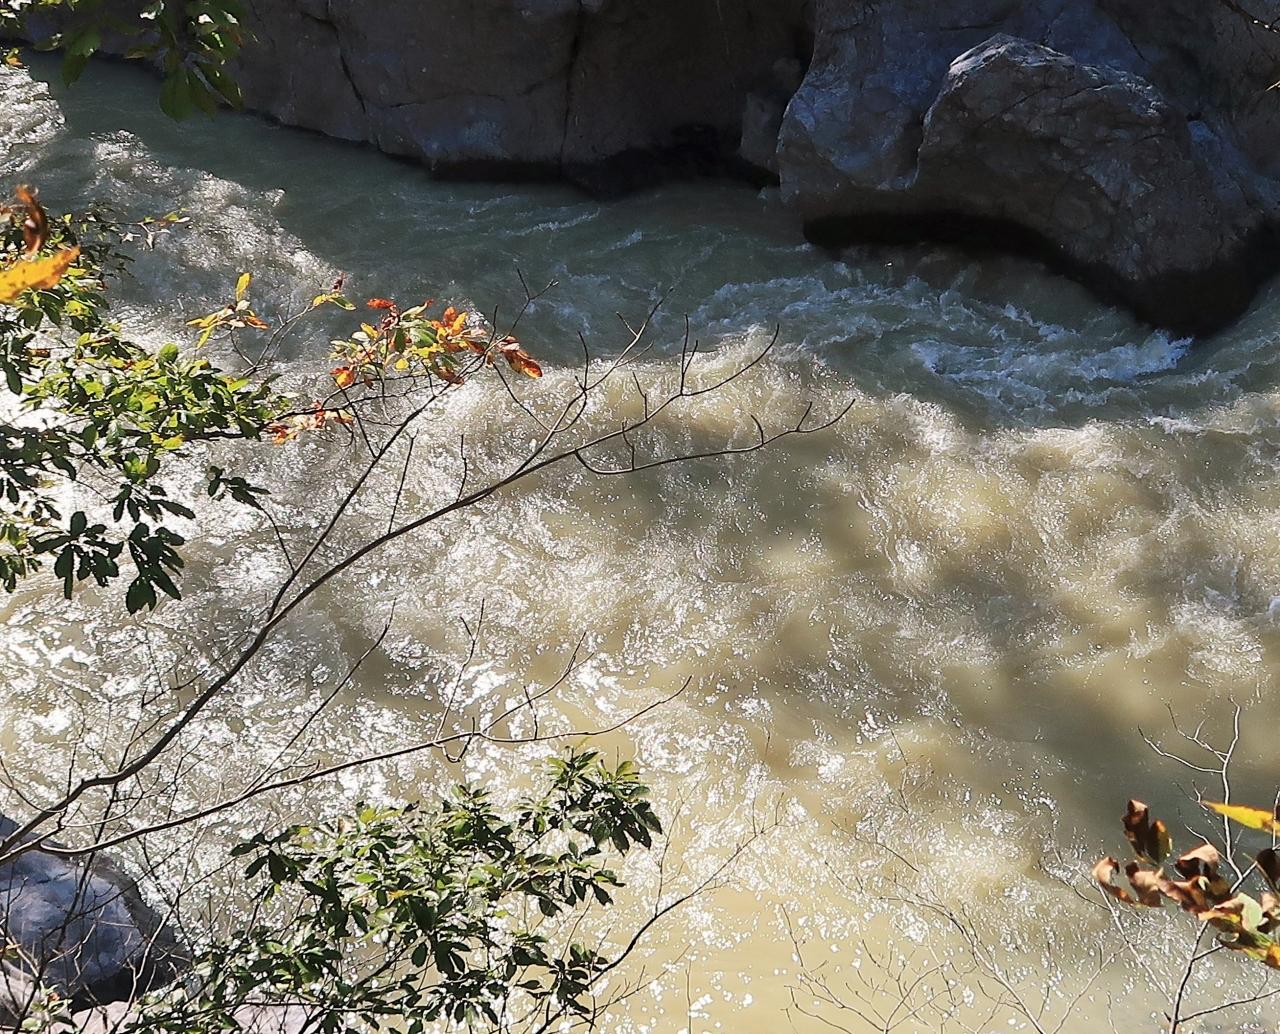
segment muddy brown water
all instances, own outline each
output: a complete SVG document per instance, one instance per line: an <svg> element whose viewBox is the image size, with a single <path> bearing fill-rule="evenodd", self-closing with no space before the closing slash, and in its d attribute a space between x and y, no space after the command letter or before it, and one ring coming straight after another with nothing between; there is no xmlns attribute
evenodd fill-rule
<svg viewBox="0 0 1280 1034"><path fill-rule="evenodd" d="M746 441L751 412L779 423L814 397L820 410L854 403L836 428L749 456L675 466L638 479L604 481L565 467L419 535L343 578L292 619L250 675L200 723L183 803L207 800L274 755L396 608L391 635L312 731L317 755L334 760L414 741L432 730L467 641L458 621L485 607L485 638L457 696L467 713L489 713L527 683L547 685L584 634L593 658L544 707L549 727L606 726L691 680L686 693L600 742L605 751L638 758L674 831L666 879L681 887L710 873L757 824L770 827L715 889L660 924L625 974L642 987L602 1028L630 1032L882 1030L1035 1030L1033 1023L991 1002L1007 995L938 908L962 915L985 956L1050 1031L1153 1031L1189 946L1189 924L1169 915L1119 929L1087 886L1088 864L1123 845L1118 816L1129 794L1153 801L1185 844L1201 818L1186 795L1209 778L1155 756L1138 730L1174 745L1170 714L1225 744L1233 701L1244 710L1235 795L1269 801L1276 779L1270 732L1280 716L1280 401L1276 288L1219 339L1194 346L1151 330L1025 261L973 260L944 249L854 250L836 260L805 245L771 193L708 183L675 186L602 205L556 187L436 184L411 165L241 116L172 124L157 112L151 82L120 66L95 69L69 93L40 62L29 71L0 68L0 180L37 182L52 208L105 199L135 215L187 208L192 223L140 258L120 293L122 318L165 338L219 303L241 270L254 269L261 307L273 311L348 273L354 294L452 298L509 313L520 298L517 267L534 283L560 282L529 314L521 334L549 371L533 390L548 400L570 385L579 331L606 357L625 339L615 313L638 319L669 288L644 375L669 379L686 314L715 371L741 361L780 327L778 348L754 373L660 426L656 448ZM5 600L0 652L0 744L28 793L52 793L68 766L111 755L144 690L174 664L185 671L241 630L281 573L268 536L247 516L225 511L194 529L187 599L135 622L109 593L66 602L42 579ZM512 792L543 748L512 751L478 747L457 767L421 755L238 809L207 825L188 865L212 871L242 833L372 800L417 798L461 775ZM528 445L499 387L477 381L439 414L408 472L405 506L424 506L456 488L455 441L465 431L482 467ZM311 441L291 450L255 446L241 457L272 493L286 535L301 542L336 499L358 459L344 443ZM1191 987L1197 1007L1255 988L1259 976L1235 958L1214 958ZM328 329L291 345L283 376L297 386L325 376ZM659 886L656 858L636 857L617 923L642 919ZM1280 1008L1264 1003L1207 1019L1196 1031L1274 1029ZM360 520L383 521L399 469L374 484ZM922 986L955 1016L920 1012ZM604 428L618 393L588 418ZM895 1013L898 986L917 988Z"/></svg>

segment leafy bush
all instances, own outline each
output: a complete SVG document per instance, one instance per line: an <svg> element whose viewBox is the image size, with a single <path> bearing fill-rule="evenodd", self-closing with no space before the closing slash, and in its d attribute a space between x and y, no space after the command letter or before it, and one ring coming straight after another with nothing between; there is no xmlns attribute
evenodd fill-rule
<svg viewBox="0 0 1280 1034"><path fill-rule="evenodd" d="M112 238L117 229L97 217L48 219L30 189L20 187L0 249L0 439L0 583L11 592L19 581L51 562L68 597L77 583L89 579L103 586L121 575L121 560L127 555L135 570L126 597L130 612L156 605L159 593L177 597L183 537L165 522L195 516L191 508L173 499L161 480L169 458L193 442L229 438L255 438L288 404L260 379L220 370L198 349L185 354L172 342L154 351L129 339L108 317L104 277L123 262ZM215 469L208 477L208 494L253 505L257 493L241 479ZM90 486L107 505L101 518L59 502L59 488L67 482Z"/></svg>
<svg viewBox="0 0 1280 1034"><path fill-rule="evenodd" d="M199 335L186 351L172 341L155 350L134 342L107 317L106 274L128 262L119 249L121 228L98 216L49 220L30 188L19 187L0 244L0 397L10 396L0 415L0 584L8 591L50 561L69 598L78 582L91 579L102 587L120 576L126 555L134 571L125 596L129 612L155 607L162 594L178 599L182 538L171 519L196 517L191 507L174 499L163 484L168 460L198 441L269 438L282 445L306 431L352 423L362 396L380 396L389 377L415 387L464 382L468 357L480 368L502 357L512 369L536 378L542 370L514 338L489 339L471 315L449 308L433 319L429 302L402 310L392 301L372 298L368 306L382 314L376 326L364 322L350 339L334 342L335 369L328 397L303 404L272 390L268 373L273 349L299 320L326 306L355 310L337 284L274 329L255 312L248 296L253 277L242 274L228 303L191 323ZM257 508L266 491L215 465L206 472L205 494ZM237 334L266 331L266 341L238 372L221 369L205 352L214 335L225 336L243 356ZM109 506L99 517L57 502L61 483L89 485ZM171 215L146 226L151 235L179 221Z"/></svg>
<svg viewBox="0 0 1280 1034"><path fill-rule="evenodd" d="M240 106L240 89L225 67L243 45L244 6L237 0L140 0L132 17L123 15L118 5L112 10L104 0L0 0L0 35L7 30L28 36L39 46L63 51L63 78L69 83L80 77L90 58L102 48L107 37L125 56L151 61L164 75L160 99L162 110L177 119L199 110L213 112L222 103Z"/></svg>
<svg viewBox="0 0 1280 1034"><path fill-rule="evenodd" d="M256 837L234 852L250 859L245 874L258 922L205 950L185 986L140 1006L135 1029L150 1031L239 1030L235 1014L249 1001L261 1006L294 1006L311 1018L311 1029L327 1032L366 1030L380 1018L395 1017L398 1028L417 1033L439 1020L514 1028L592 1014L591 990L611 964L595 947L578 939L583 911L593 904L607 907L622 884L610 861L652 841L662 828L634 768L627 761L611 769L591 750L550 761L547 787L522 799L508 818L483 790L463 786L437 805L398 809L364 807L334 822ZM556 919L572 914L573 923L557 925Z"/></svg>

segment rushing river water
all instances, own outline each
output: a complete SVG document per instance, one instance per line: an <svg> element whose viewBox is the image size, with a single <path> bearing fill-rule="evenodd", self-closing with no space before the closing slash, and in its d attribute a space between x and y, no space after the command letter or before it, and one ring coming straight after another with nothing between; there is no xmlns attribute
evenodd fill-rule
<svg viewBox="0 0 1280 1034"><path fill-rule="evenodd" d="M523 339L549 370L535 392L563 393L583 334L604 357L624 340L615 312L637 320L670 287L648 372L669 378L685 314L715 366L743 360L780 325L779 347L760 368L661 427L658 445L702 447L751 437L748 413L778 425L814 398L823 413L854 403L835 429L743 457L673 466L640 478L604 481L565 467L436 527L344 578L295 617L249 678L199 726L205 757L186 796L196 802L273 755L396 609L390 636L313 731L322 756L339 759L429 735L467 642L458 622L485 607L485 637L459 694L478 713L530 682L546 685L585 632L593 659L546 704L545 723L605 726L691 681L689 691L601 742L639 759L675 832L666 878L684 886L713 870L755 825L771 826L711 892L661 923L629 974L646 982L604 1029L643 1032L879 1030L866 1016L891 1009L893 989L947 962L959 1018L945 1030L1033 1029L988 1002L1002 991L935 905L966 915L983 953L1053 1031L1152 1031L1189 946L1189 922L1167 914L1130 929L1142 946L1130 953L1086 879L1093 858L1123 848L1118 815L1130 794L1155 802L1186 845L1181 823L1202 821L1186 796L1200 775L1155 756L1138 730L1173 744L1170 714L1226 743L1231 701L1244 708L1235 795L1262 803L1275 793L1270 731L1280 716L1280 476L1279 292L1274 288L1227 334L1195 347L1144 327L1031 264L921 248L827 254L806 246L773 195L721 184L681 185L603 205L560 188L440 184L413 166L242 116L168 123L147 78L120 67L96 68L71 92L45 83L57 70L39 63L32 72L0 68L0 182L34 181L55 209L104 199L136 217L185 206L193 222L141 257L120 292L120 316L182 336L184 321L219 305L240 271L253 268L261 307L271 312L348 272L353 294L468 299L509 313L521 297L517 267L534 283L560 282L523 323ZM226 642L280 575L269 538L247 515L225 514L194 531L187 599L135 623L110 593L65 604L47 581L7 599L0 649L0 746L29 793L53 792L74 751L84 765L158 672ZM209 827L198 864L213 865L238 834L367 799L412 797L461 774L506 787L533 752L476 749L457 767L420 755L231 813ZM527 446L498 385L474 382L445 410L407 472L405 506L424 505L455 490L458 434L493 461ZM270 486L285 535L299 542L324 519L358 459L343 442L250 450L253 475ZM1199 1007L1256 986L1256 973L1235 957L1211 960L1191 989ZM1280 1008L1266 1003L1205 1020L1196 1031L1274 1030ZM324 377L326 329L293 345L286 380ZM641 918L658 886L654 860L635 860L625 914ZM399 470L365 504L368 521L383 521ZM863 1012L817 1005L809 979Z"/></svg>

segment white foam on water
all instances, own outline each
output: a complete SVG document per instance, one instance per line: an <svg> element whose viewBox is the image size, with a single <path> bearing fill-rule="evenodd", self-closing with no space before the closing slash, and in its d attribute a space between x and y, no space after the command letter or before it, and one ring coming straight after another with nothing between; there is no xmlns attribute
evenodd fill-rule
<svg viewBox="0 0 1280 1034"><path fill-rule="evenodd" d="M61 112L45 84L33 80L25 70L4 65L0 69L0 177L8 178L22 175L24 167L38 154L38 149L56 138L64 127Z"/></svg>

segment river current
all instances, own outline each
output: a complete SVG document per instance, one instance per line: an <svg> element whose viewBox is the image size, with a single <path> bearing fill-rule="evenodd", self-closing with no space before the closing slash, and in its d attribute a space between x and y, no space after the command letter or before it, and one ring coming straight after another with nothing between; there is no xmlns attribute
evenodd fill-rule
<svg viewBox="0 0 1280 1034"><path fill-rule="evenodd" d="M853 406L834 429L742 457L671 466L642 477L603 481L567 466L442 524L349 574L295 617L252 674L199 725L202 758L181 801L205 800L286 745L299 719L369 645L394 607L392 631L311 732L321 756L337 760L428 736L468 642L459 622L485 609L485 635L457 693L463 707L483 714L526 684L547 685L584 635L592 659L545 704L544 722L582 729L608 725L690 682L687 692L600 741L609 755L636 756L674 833L665 886L685 886L712 872L756 825L766 829L714 888L658 925L625 974L642 988L603 1025L619 1032L959 1030L1036 1030L1028 1018L990 1004L1019 994L1046 1031L1153 1031L1190 946L1190 921L1171 913L1116 923L1087 882L1093 860L1124 848L1119 818L1129 795L1152 801L1186 847L1203 818L1188 796L1214 780L1156 755L1138 731L1175 747L1174 721L1226 745L1234 703L1244 716L1233 792L1238 800L1271 801L1280 671L1280 290L1272 285L1233 329L1195 346L1144 326L1031 263L925 247L824 252L806 245L772 192L714 183L678 185L602 204L560 187L437 183L413 165L239 115L172 124L158 112L152 80L120 66L96 67L71 91L40 61L28 70L0 69L0 182L33 182L56 210L104 200L135 218L185 207L192 222L141 254L117 293L124 322L188 341L185 321L221 305L240 271L253 269L259 309L271 314L347 274L353 296L453 299L511 313L522 299L517 269L534 285L559 281L522 322L522 339L549 371L536 390L555 394L570 385L580 332L606 358L626 339L616 313L637 321L670 289L654 326L653 376L670 376L685 317L713 365L742 361L780 328L777 350L753 373L661 426L659 446L704 446L750 439L749 413L779 424L813 398L820 413ZM0 748L28 794L53 793L69 764L88 765L162 672L223 644L279 577L269 537L248 515L225 512L192 532L187 598L142 622L125 617L116 595L87 593L69 605L47 580L0 601ZM238 835L371 800L412 799L461 776L510 790L543 749L475 748L458 766L421 754L236 810L209 824L191 866L214 868ZM424 505L456 489L458 435L495 462L523 447L500 386L476 381L442 412L407 470L404 506ZM285 536L301 541L327 514L358 460L343 440L248 450L251 475L270 488ZM1256 987L1260 977L1239 958L1212 958L1190 988L1200 1006ZM641 921L659 888L657 858L635 858L618 923ZM324 379L330 326L291 345L285 382ZM1195 1031L1274 1030L1280 1007L1265 1002L1206 1019ZM384 521L399 470L364 503L369 522Z"/></svg>

